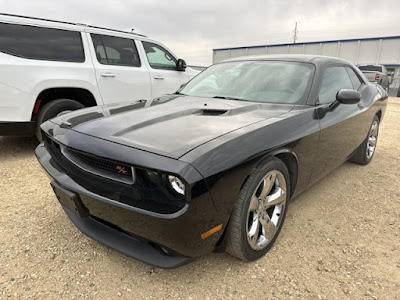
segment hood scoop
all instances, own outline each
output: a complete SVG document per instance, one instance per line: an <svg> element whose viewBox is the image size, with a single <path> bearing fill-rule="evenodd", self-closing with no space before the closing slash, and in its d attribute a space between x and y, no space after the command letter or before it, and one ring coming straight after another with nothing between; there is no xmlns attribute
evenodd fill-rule
<svg viewBox="0 0 400 300"><path fill-rule="evenodd" d="M228 110L212 109L202 109L200 113L200 115L211 116L217 116L222 115L226 113L227 113Z"/></svg>

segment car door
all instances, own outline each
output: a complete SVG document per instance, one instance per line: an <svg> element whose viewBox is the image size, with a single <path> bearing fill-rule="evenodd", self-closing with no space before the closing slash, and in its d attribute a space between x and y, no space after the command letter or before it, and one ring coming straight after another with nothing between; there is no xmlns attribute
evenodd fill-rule
<svg viewBox="0 0 400 300"><path fill-rule="evenodd" d="M151 99L151 84L148 69L142 62L139 56L136 43L134 39L105 35L91 33L90 38L92 41L92 54L98 86L104 103L108 103L132 100L147 99Z"/></svg>
<svg viewBox="0 0 400 300"><path fill-rule="evenodd" d="M142 44L147 57L152 87L152 96L155 97L166 94L173 93L178 90L178 88L189 80L189 77L186 71L177 71L176 65L177 61L175 57L166 49L160 45L150 42L142 41Z"/></svg>
<svg viewBox="0 0 400 300"><path fill-rule="evenodd" d="M326 113L319 113L320 125L320 135L314 172L309 183L312 184L343 163L355 150L362 142L365 139L364 132L365 123L364 108L361 102L357 104L340 104L333 110ZM336 99L337 92L341 89L349 89L360 88L360 81L358 87L351 80L348 67L341 65L335 65L327 67L322 78L319 93L317 107L317 113L319 107L326 107L333 103ZM357 77L354 71L352 75Z"/></svg>

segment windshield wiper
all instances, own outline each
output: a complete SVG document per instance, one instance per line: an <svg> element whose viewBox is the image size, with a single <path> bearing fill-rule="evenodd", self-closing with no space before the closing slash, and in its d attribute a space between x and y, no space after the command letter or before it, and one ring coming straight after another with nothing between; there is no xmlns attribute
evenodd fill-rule
<svg viewBox="0 0 400 300"><path fill-rule="evenodd" d="M211 98L221 99L230 100L246 101L245 99L241 99L233 97L223 96L215 96Z"/></svg>

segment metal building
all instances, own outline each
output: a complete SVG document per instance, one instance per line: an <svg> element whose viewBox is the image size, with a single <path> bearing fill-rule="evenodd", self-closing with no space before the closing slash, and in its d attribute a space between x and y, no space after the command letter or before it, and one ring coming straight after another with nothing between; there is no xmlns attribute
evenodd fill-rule
<svg viewBox="0 0 400 300"><path fill-rule="evenodd" d="M386 37L366 38L357 39L336 40L296 43L249 46L228 48L213 49L213 62L215 63L225 59L241 56L246 56L268 54L316 54L339 57L352 62L357 65L360 64L381 64L386 66L392 81L389 94L393 96L400 96L400 36L390 36Z"/></svg>

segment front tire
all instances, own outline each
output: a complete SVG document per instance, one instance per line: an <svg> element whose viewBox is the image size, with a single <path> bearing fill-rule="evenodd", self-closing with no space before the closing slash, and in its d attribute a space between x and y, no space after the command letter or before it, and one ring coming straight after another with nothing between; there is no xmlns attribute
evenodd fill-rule
<svg viewBox="0 0 400 300"><path fill-rule="evenodd" d="M380 121L378 117L376 116L375 116L372 123L367 137L362 144L358 147L356 151L350 159L351 162L362 165L366 165L370 163L375 153L378 138L379 130L379 125Z"/></svg>
<svg viewBox="0 0 400 300"><path fill-rule="evenodd" d="M234 256L245 261L252 261L261 257L267 253L272 246L278 236L283 224L287 209L287 204L290 197L290 179L288 170L285 164L280 160L272 156L262 165L254 169L241 190L232 214L227 231L227 252Z"/></svg>
<svg viewBox="0 0 400 300"><path fill-rule="evenodd" d="M39 112L36 119L36 123L35 134L39 142L41 142L43 138L41 133L40 126L41 124L50 119L55 117L61 113L65 111L71 111L84 108L84 105L74 100L66 99L58 99L49 102L42 107Z"/></svg>

